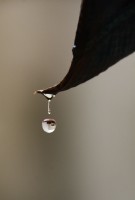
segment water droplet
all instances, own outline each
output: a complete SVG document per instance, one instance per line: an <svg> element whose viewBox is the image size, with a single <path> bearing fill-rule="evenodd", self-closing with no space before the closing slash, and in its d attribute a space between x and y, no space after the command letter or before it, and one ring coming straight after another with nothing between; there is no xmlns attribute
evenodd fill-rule
<svg viewBox="0 0 135 200"><path fill-rule="evenodd" d="M43 130L47 133L51 133L55 131L56 127L56 121L53 119L44 119L42 122L42 126Z"/></svg>
<svg viewBox="0 0 135 200"><path fill-rule="evenodd" d="M46 93L42 94L49 100L50 98L50 100L54 97L56 96L52 94L44 94Z"/></svg>

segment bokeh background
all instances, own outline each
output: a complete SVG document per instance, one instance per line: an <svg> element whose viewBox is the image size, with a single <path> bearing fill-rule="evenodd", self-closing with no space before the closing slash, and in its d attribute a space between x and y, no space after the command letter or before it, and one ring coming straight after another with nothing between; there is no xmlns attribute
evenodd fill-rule
<svg viewBox="0 0 135 200"><path fill-rule="evenodd" d="M79 16L81 0L0 0L0 200L7 200L83 200L135 200L135 53L124 59L108 70L97 77L80 86L65 92L58 94L52 103L52 115L57 121L57 130L52 135L44 134L41 127L41 121L47 117L47 102L45 98L39 95L32 95L36 89L46 88L55 84L62 80L69 68L72 58L72 48Z"/></svg>

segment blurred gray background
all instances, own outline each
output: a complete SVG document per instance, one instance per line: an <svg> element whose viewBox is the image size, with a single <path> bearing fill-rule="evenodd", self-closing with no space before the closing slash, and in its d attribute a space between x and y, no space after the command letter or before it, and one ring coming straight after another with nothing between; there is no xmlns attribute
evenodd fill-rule
<svg viewBox="0 0 135 200"><path fill-rule="evenodd" d="M0 200L94 200L135 200L135 53L124 59L108 70L97 77L80 86L65 92L58 94L52 103L52 108L53 116L57 121L57 130L52 135L44 134L41 127L41 121L47 117L47 103L46 99L39 95L33 95L33 90L46 88L55 84L62 80L69 68L72 58L72 48L79 16L81 0L0 0Z"/></svg>

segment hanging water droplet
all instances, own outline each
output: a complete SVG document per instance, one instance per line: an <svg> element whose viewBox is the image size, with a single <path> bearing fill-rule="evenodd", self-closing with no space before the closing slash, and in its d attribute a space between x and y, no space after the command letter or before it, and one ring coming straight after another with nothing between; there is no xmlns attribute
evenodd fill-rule
<svg viewBox="0 0 135 200"><path fill-rule="evenodd" d="M42 127L45 132L50 133L54 132L56 128L56 121L53 119L44 119L42 122Z"/></svg>
<svg viewBox="0 0 135 200"><path fill-rule="evenodd" d="M44 119L42 122L42 126L43 130L47 133L51 133L55 131L56 127L56 121L53 119ZM46 98L48 102L48 112L49 116L51 113L51 109L50 105L51 101L53 98L54 97L56 96L52 94L43 94Z"/></svg>

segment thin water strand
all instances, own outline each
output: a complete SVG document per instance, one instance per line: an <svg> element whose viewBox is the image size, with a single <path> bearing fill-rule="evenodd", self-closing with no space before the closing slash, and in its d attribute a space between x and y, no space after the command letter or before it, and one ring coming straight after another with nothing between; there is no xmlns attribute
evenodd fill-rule
<svg viewBox="0 0 135 200"><path fill-rule="evenodd" d="M50 106L51 100L49 98L48 103L48 114L51 114L51 110Z"/></svg>

